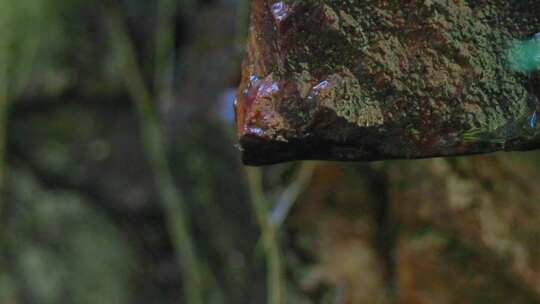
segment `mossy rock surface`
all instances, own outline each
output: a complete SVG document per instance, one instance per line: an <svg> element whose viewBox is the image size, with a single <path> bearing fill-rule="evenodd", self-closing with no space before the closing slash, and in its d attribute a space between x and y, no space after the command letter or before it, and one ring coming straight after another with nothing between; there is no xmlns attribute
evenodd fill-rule
<svg viewBox="0 0 540 304"><path fill-rule="evenodd" d="M252 4L252 14L247 54L237 101L237 128L246 164L264 164L297 159L369 160L397 158L414 158L536 148L540 139L536 119L538 108L537 71L518 71L509 64L508 55L516 41L529 40L540 28L540 4L533 1L369 1L254 0Z"/></svg>

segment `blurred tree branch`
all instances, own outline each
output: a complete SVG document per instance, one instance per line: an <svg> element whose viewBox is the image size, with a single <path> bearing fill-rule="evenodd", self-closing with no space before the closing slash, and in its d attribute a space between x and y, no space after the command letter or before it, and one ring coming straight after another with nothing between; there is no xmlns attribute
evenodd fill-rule
<svg viewBox="0 0 540 304"><path fill-rule="evenodd" d="M285 304L285 284L284 280L282 256L279 245L276 227L271 224L268 217L270 205L263 188L263 184L262 169L249 167L246 170L249 188L250 188L251 200L259 226L261 230L261 237L266 258L267 284L267 304Z"/></svg>
<svg viewBox="0 0 540 304"><path fill-rule="evenodd" d="M277 227L281 227L298 197L306 188L311 180L316 164L315 162L305 162L300 167L292 183L282 191L276 202L275 206L269 216L270 216L269 220L272 225Z"/></svg>
<svg viewBox="0 0 540 304"><path fill-rule="evenodd" d="M183 195L175 185L164 148L165 144L155 108L155 99L143 78L143 73L136 59L133 43L127 33L126 26L118 10L112 9L109 24L111 34L110 38L120 64L121 73L124 79L127 89L136 109L140 122L144 147L154 173L162 204L171 236L171 240L175 248L179 262L182 266L182 275L185 286L186 303L193 304L203 304L203 270L195 251L195 247L189 231L189 224L185 208L185 201ZM170 38L164 37L171 34L169 29L163 36L158 39L158 44L165 44L158 47L158 67L165 69L170 45ZM162 76L156 76L156 82L162 83Z"/></svg>
<svg viewBox="0 0 540 304"><path fill-rule="evenodd" d="M267 304L282 304L286 303L286 284L284 276L284 264L280 246L280 241L279 237L281 225L285 220L294 203L306 188L311 180L316 163L312 162L303 162L298 170L296 176L290 184L285 188L272 208L270 200L264 192L263 183L263 176L261 168L247 167L246 172L251 196L251 200L259 226L261 230L261 238L265 252L267 273Z"/></svg>
<svg viewBox="0 0 540 304"><path fill-rule="evenodd" d="M0 215L2 214L4 195L4 189L6 166L5 160L7 136L7 122L9 102L8 91L8 86L7 81L8 77L7 72L7 67L1 64L2 60L3 61L8 59L4 56L0 56ZM1 49L0 54L4 54Z"/></svg>
<svg viewBox="0 0 540 304"><path fill-rule="evenodd" d="M157 100L160 101L172 99L173 93L174 59L175 48L174 43L174 37L175 13L177 9L177 1L173 0L161 0L157 2L157 24L155 44L155 56L154 87L158 93Z"/></svg>

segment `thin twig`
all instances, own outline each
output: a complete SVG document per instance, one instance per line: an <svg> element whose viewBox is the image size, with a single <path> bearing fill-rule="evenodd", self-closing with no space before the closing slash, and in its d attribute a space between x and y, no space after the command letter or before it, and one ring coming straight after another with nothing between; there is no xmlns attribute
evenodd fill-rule
<svg viewBox="0 0 540 304"><path fill-rule="evenodd" d="M0 214L1 216L3 211L4 205L4 189L7 169L5 159L6 154L7 134L7 125L9 102L9 98L8 73L7 75L8 70L7 51L5 50L0 50L4 56L0 56Z"/></svg>
<svg viewBox="0 0 540 304"><path fill-rule="evenodd" d="M270 225L268 220L269 208L269 203L264 193L262 181L262 171L258 168L250 167L246 169L251 198L256 217L261 230L261 236L264 248L267 273L267 304L285 304L285 291L284 276L281 252L279 246L279 242L277 238L277 231L274 226Z"/></svg>
<svg viewBox="0 0 540 304"><path fill-rule="evenodd" d="M7 124L9 101L8 83L7 54L6 49L0 49L0 243L3 247L2 254L0 254L0 271L7 273L10 265L9 259L7 257L11 251L8 239L7 224L6 226L4 211L6 202L4 194L7 167L6 169L6 161L7 129L8 124Z"/></svg>
<svg viewBox="0 0 540 304"><path fill-rule="evenodd" d="M174 57L175 49L174 45L175 19L175 13L177 9L177 0L161 0L157 2L157 25L155 33L156 37L155 42L155 58L154 87L157 91L159 95L157 97L159 101L168 100L172 99L173 91L174 61Z"/></svg>
<svg viewBox="0 0 540 304"><path fill-rule="evenodd" d="M295 202L308 185L311 180L316 163L312 162L304 162L299 169L296 177L282 193L279 197L270 215L269 221L274 226L279 228L283 224Z"/></svg>
<svg viewBox="0 0 540 304"><path fill-rule="evenodd" d="M261 237L264 247L266 260L267 274L267 302L270 304L283 304L286 300L286 288L284 274L284 264L279 239L280 229L294 203L309 184L316 164L314 163L303 163L299 169L295 179L283 192L275 205L275 209L272 212L269 200L264 192L263 185L262 170L250 167L246 169L251 198L257 220L261 229Z"/></svg>
<svg viewBox="0 0 540 304"><path fill-rule="evenodd" d="M176 54L175 47L175 32L176 20L178 9L182 4L175 0L159 0L157 3L157 25L155 31L155 56L154 87L156 91L155 98L157 104L168 103L172 101L174 97L174 89L175 63L177 59L181 58L181 53ZM208 266L199 260L199 271L204 278L209 292L206 295L206 299L215 303L224 303L224 298L221 290L213 272Z"/></svg>
<svg viewBox="0 0 540 304"><path fill-rule="evenodd" d="M154 173L166 218L169 232L171 233L171 240L175 248L178 259L182 266L182 276L185 287L186 302L190 304L203 304L202 285L203 277L199 260L196 255L194 245L189 233L189 225L185 210L185 202L181 193L174 184L164 148L164 140L153 104L153 97L143 79L141 68L137 62L133 44L127 33L124 23L118 12L113 12L109 22L111 37L111 42L121 63L121 70L128 91L136 109L140 121L144 147Z"/></svg>

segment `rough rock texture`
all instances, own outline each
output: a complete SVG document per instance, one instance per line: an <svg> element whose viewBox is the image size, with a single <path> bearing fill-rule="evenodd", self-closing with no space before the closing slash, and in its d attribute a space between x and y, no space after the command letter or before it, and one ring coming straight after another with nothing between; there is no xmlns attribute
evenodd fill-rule
<svg viewBox="0 0 540 304"><path fill-rule="evenodd" d="M396 223L400 228L396 235L395 262L398 267L396 271L396 285L400 291L399 303L506 303L510 297L513 303L540 303L540 262L539 258L540 190L530 182L539 178L538 161L509 155L505 158L489 156L476 157L471 159L439 159L405 164L390 171L392 209Z"/></svg>
<svg viewBox="0 0 540 304"><path fill-rule="evenodd" d="M360 175L355 170L347 169L343 166L333 164L319 165L308 190L299 202L289 222L288 228L290 240L289 253L293 285L297 285L300 292L313 298L313 302L304 302L291 299L290 303L323 303L325 299L329 303L369 303L378 304L391 303L391 294L390 290L392 269L387 262L393 240L381 231L383 223L381 219L385 218L383 210L387 205L385 189L378 188L381 174L365 166L359 167L365 174ZM375 187L380 195L375 194Z"/></svg>
<svg viewBox="0 0 540 304"><path fill-rule="evenodd" d="M447 303L540 303L540 189L536 185L540 175L539 157L532 154L509 154L504 157L500 155L485 155L466 158L443 158L407 161L392 161L364 164L348 164L324 163L319 166L309 187L296 205L287 223L287 254L289 258L290 280L296 288L297 300L290 303L341 303L345 304L368 303L436 304Z"/></svg>
<svg viewBox="0 0 540 304"><path fill-rule="evenodd" d="M256 165L299 159L370 160L397 158L417 158L511 150L531 149L540 146L540 134L536 119L539 108L537 72L527 73L508 68L507 53L514 41L529 39L540 30L540 1L502 1L428 0L420 1L388 0L356 1L318 0L253 0L248 49L236 105L237 127L245 163Z"/></svg>

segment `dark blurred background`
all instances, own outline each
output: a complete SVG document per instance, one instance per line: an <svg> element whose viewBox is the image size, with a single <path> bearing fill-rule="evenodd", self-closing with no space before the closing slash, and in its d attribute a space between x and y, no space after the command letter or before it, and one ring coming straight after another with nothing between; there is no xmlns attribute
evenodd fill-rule
<svg viewBox="0 0 540 304"><path fill-rule="evenodd" d="M0 183L4 186L0 203L0 300L1 304L36 303L449 303L540 303L540 220L539 193L540 161L536 152L465 158L380 162L367 164L293 163L259 169L242 167L235 141L232 104L239 77L248 18L248 2L241 0L155 0L93 1L71 0L0 0L0 160Z"/></svg>

